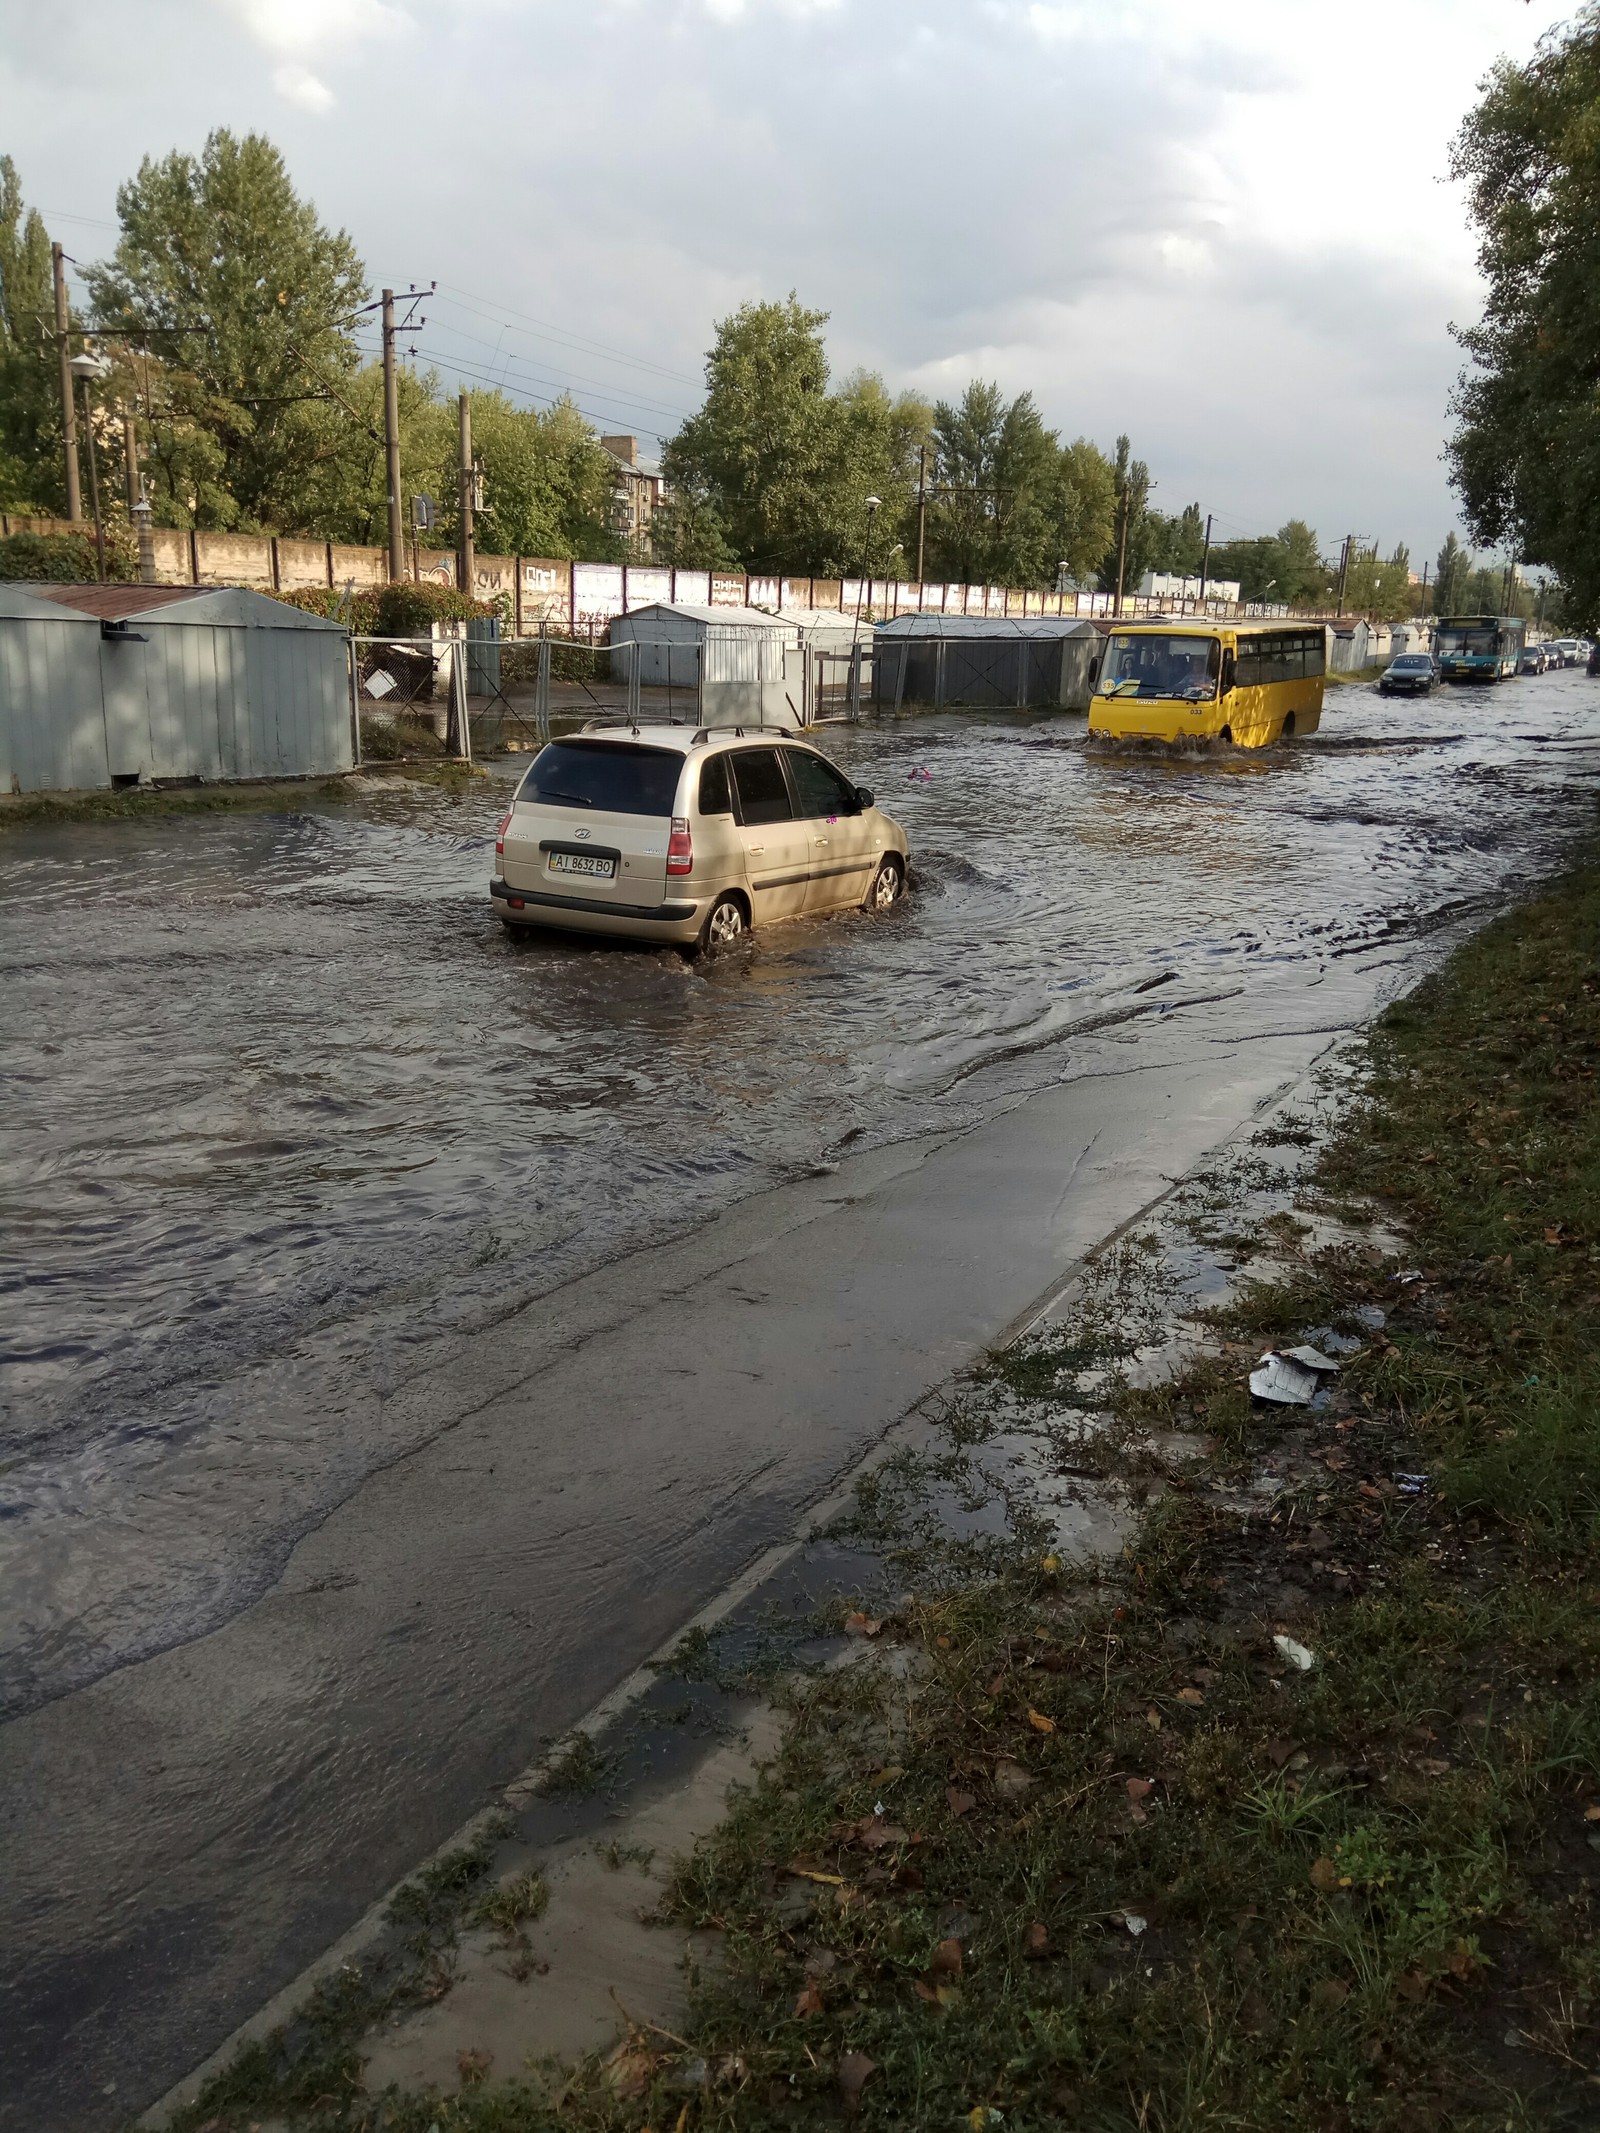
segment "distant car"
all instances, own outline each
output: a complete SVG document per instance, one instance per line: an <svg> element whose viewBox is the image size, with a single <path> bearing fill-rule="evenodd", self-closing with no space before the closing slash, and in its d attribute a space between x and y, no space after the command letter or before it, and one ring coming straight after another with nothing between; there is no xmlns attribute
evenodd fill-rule
<svg viewBox="0 0 1600 2133"><path fill-rule="evenodd" d="M1522 651L1519 661L1519 672L1525 674L1544 674L1549 664L1549 660L1546 648L1542 645L1526 645Z"/></svg>
<svg viewBox="0 0 1600 2133"><path fill-rule="evenodd" d="M907 840L901 827L876 807L870 790L855 784L796 732L765 727L611 726L554 739L543 748L520 784L497 837L493 908L508 928L535 926L632 938L714 956L756 925L852 905L883 913L899 901L907 882Z"/></svg>
<svg viewBox="0 0 1600 2133"><path fill-rule="evenodd" d="M1384 694L1426 694L1432 691L1436 677L1432 657L1426 653L1405 653L1394 658L1379 679L1379 691Z"/></svg>
<svg viewBox="0 0 1600 2133"><path fill-rule="evenodd" d="M1600 673L1600 643L1591 647L1586 664L1586 671L1590 676Z"/></svg>
<svg viewBox="0 0 1600 2133"><path fill-rule="evenodd" d="M1549 642L1544 649L1553 656L1551 663L1564 667L1580 664L1582 656L1577 640L1572 638L1561 638Z"/></svg>

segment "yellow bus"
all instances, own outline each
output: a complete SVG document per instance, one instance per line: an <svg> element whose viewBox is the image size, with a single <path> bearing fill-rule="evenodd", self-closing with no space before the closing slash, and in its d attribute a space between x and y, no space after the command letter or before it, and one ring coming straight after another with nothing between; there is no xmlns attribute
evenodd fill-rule
<svg viewBox="0 0 1600 2133"><path fill-rule="evenodd" d="M1313 733L1320 723L1327 655L1323 626L1274 622L1217 622L1175 618L1169 622L1117 625L1106 639L1089 714L1089 733L1120 739L1176 741L1186 738L1215 739L1258 748L1286 736Z"/></svg>

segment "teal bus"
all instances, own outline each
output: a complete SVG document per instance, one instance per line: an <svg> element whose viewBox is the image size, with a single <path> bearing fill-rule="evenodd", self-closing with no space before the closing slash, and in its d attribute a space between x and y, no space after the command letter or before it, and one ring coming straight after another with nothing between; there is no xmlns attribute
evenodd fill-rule
<svg viewBox="0 0 1600 2133"><path fill-rule="evenodd" d="M1436 625L1433 655L1441 680L1500 680L1517 674L1527 627L1522 617L1478 615L1441 618Z"/></svg>

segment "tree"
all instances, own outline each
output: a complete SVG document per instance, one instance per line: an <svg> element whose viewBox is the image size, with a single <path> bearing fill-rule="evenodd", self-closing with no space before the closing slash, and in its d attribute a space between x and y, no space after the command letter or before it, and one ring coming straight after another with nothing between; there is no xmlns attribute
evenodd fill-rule
<svg viewBox="0 0 1600 2133"><path fill-rule="evenodd" d="M49 237L37 210L24 208L20 180L10 157L0 157L0 502L15 511L54 511L65 506L58 358L53 329L53 287Z"/></svg>
<svg viewBox="0 0 1600 2133"><path fill-rule="evenodd" d="M1078 583L1093 575L1115 534L1116 482L1113 465L1098 448L1081 437L1061 449L1051 510L1052 542L1058 567L1064 564L1068 578Z"/></svg>
<svg viewBox="0 0 1600 2133"><path fill-rule="evenodd" d="M1115 593L1120 576L1124 593L1135 593L1157 550L1161 532L1148 506L1152 486L1147 463L1132 459L1130 439L1125 435L1118 437L1113 469L1116 516L1112 538L1099 569L1100 590Z"/></svg>
<svg viewBox="0 0 1600 2133"><path fill-rule="evenodd" d="M1204 518L1197 503L1190 503L1179 516L1152 514L1147 569L1187 577L1198 576L1205 553Z"/></svg>
<svg viewBox="0 0 1600 2133"><path fill-rule="evenodd" d="M1348 612L1373 616L1380 621L1397 621L1413 613L1419 600L1410 582L1409 555L1402 543L1388 560L1380 560L1376 546L1352 554L1346 571L1345 606Z"/></svg>
<svg viewBox="0 0 1600 2133"><path fill-rule="evenodd" d="M1082 501L1068 485L1056 434L1046 428L1028 392L1007 403L997 384L973 380L958 403L938 402L932 415L936 498L929 514L930 575L957 581L1022 585L1053 583L1074 512Z"/></svg>
<svg viewBox="0 0 1600 2133"><path fill-rule="evenodd" d="M1473 558L1451 531L1436 558L1436 578L1433 596L1434 611L1441 615L1466 612L1467 586L1473 570Z"/></svg>
<svg viewBox="0 0 1600 2133"><path fill-rule="evenodd" d="M175 151L159 163L147 158L116 198L122 233L111 261L91 268L87 277L100 327L154 359L149 428L171 435L154 449L163 514L198 523L289 529L307 525L307 496L326 492L370 454L342 405L360 366L351 316L368 295L364 269L348 235L328 231L295 192L280 154L264 136L211 133L199 158Z"/></svg>
<svg viewBox="0 0 1600 2133"><path fill-rule="evenodd" d="M1590 622L1600 619L1600 291L1594 271L1594 232L1600 220L1600 9L1590 1L1569 27L1548 37L1525 66L1504 62L1493 71L1453 145L1453 173L1467 184L1469 208L1479 236L1479 265L1489 288L1481 320L1457 335L1469 358L1451 404L1458 423L1448 449L1453 476L1473 538L1550 566L1561 576L1573 610Z"/></svg>

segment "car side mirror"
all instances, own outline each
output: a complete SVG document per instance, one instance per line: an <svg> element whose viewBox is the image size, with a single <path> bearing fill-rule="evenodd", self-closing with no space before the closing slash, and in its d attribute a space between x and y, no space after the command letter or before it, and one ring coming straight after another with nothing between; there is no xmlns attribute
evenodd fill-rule
<svg viewBox="0 0 1600 2133"><path fill-rule="evenodd" d="M874 796L871 790L864 786L856 786L855 791L855 796L859 806L863 811L871 808L874 804Z"/></svg>

